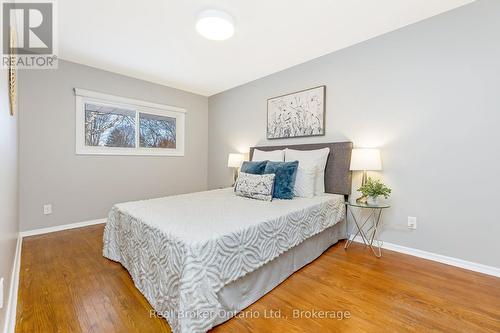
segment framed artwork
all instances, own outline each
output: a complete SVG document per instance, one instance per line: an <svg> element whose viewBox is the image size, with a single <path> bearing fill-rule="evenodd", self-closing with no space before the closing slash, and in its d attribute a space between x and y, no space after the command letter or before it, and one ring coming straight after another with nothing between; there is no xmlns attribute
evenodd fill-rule
<svg viewBox="0 0 500 333"><path fill-rule="evenodd" d="M271 98L267 100L267 139L292 138L298 137L321 136L325 134L324 126L325 114L325 99L326 85L316 87L276 97Z"/></svg>

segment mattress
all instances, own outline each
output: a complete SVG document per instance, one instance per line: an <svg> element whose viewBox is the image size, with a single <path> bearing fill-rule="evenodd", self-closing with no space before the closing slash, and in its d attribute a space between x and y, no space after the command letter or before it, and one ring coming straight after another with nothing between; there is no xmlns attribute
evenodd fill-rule
<svg viewBox="0 0 500 333"><path fill-rule="evenodd" d="M136 286L143 294L158 314L166 318L174 332L205 332L218 322L218 313L225 308L220 302L218 293L222 288L256 270L308 239L331 227L344 218L345 212L343 196L328 194L311 198L298 198L291 200L277 200L266 202L236 196L231 188L224 189L118 204L112 208L105 228L103 253L105 257L121 263L129 272Z"/></svg>

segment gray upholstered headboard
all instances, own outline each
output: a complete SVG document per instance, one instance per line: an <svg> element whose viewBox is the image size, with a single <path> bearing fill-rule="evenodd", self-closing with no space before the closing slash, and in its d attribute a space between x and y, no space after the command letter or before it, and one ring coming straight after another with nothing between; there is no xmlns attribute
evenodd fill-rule
<svg viewBox="0 0 500 333"><path fill-rule="evenodd" d="M331 193L347 195L351 194L351 180L352 180L350 168L351 154L353 146L352 142L336 142L332 143L326 143L306 144L294 145L268 146L250 147L250 161L252 158L254 149L268 151L289 148L299 150L308 150L319 149L328 147L330 150L325 171L325 189L327 193Z"/></svg>

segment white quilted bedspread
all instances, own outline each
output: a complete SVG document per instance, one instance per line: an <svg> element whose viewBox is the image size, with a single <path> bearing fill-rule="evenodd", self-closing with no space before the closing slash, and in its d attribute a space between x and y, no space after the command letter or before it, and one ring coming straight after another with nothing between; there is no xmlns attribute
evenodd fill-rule
<svg viewBox="0 0 500 333"><path fill-rule="evenodd" d="M212 328L217 313L220 309L217 293L224 286L260 267L296 245L342 220L345 214L344 200L341 195L327 194L310 198L298 198L291 200L275 200L268 202L235 196L232 188L224 189L118 204L111 209L104 233L104 256L120 263L128 270L136 286L143 294L158 314L165 316L174 332L204 332Z"/></svg>

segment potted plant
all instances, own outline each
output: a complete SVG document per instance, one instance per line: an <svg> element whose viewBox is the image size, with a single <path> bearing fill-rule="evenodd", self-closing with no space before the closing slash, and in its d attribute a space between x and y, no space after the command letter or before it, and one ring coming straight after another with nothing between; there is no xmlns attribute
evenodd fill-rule
<svg viewBox="0 0 500 333"><path fill-rule="evenodd" d="M380 180L376 180L369 177L364 185L363 185L358 189L364 196L368 198L367 203L370 205L376 205L378 202L378 197L383 195L386 200L390 195L392 190L381 182Z"/></svg>

